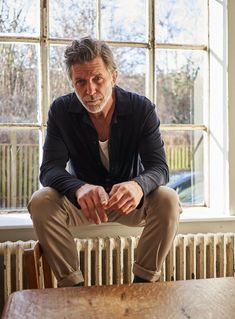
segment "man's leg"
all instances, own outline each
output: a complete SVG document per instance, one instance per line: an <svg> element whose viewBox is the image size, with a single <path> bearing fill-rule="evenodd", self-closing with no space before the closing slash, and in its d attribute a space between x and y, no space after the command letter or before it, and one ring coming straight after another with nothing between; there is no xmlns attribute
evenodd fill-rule
<svg viewBox="0 0 235 319"><path fill-rule="evenodd" d="M80 210L73 205L65 196L61 195L55 190L49 187L46 187L34 193L29 203L28 208L32 218L35 230L44 253L57 279L59 286L72 286L84 281L83 276L79 268L79 263L77 251L73 237L68 227L87 223Z"/></svg>
<svg viewBox="0 0 235 319"><path fill-rule="evenodd" d="M127 215L121 215L115 212L111 212L108 216L110 221L118 222L130 226L144 226L136 252L136 260L133 269L134 275L146 281L154 282L159 280L162 265L170 249L178 228L179 216L181 209L179 203L178 196L175 191L167 187L161 186L146 197L144 201L143 206L139 209L137 209Z"/></svg>

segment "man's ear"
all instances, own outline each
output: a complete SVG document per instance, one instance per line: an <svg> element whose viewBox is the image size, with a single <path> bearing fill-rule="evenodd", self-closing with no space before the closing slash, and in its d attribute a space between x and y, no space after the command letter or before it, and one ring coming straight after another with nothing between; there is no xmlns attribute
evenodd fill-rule
<svg viewBox="0 0 235 319"><path fill-rule="evenodd" d="M115 69L115 71L113 71L112 76L112 85L115 86L117 79L118 73Z"/></svg>

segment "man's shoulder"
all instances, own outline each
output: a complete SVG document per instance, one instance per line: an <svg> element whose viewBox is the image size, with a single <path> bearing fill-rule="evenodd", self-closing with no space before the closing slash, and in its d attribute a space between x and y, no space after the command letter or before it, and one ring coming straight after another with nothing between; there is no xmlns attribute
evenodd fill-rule
<svg viewBox="0 0 235 319"><path fill-rule="evenodd" d="M75 94L73 93L69 93L64 95L63 95L56 98L54 100L51 105L51 108L54 109L58 108L59 107L69 107L71 103L73 103L74 98Z"/></svg>
<svg viewBox="0 0 235 319"><path fill-rule="evenodd" d="M55 99L52 103L50 107L50 111L49 112L55 116L61 117L66 116L66 117L69 116L69 117L74 113L84 113L83 108L77 98L75 93L73 92L74 93L69 93L61 96Z"/></svg>
<svg viewBox="0 0 235 319"><path fill-rule="evenodd" d="M129 106L132 110L134 112L135 112L137 108L140 111L146 109L154 109L155 107L154 103L148 98L145 96L132 91L129 91L117 86L116 89L117 98L120 103L123 104L123 103Z"/></svg>

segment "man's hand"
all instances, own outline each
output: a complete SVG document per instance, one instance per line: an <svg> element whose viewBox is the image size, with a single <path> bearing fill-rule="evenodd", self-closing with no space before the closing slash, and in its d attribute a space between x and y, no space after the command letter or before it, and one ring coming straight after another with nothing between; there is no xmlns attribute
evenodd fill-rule
<svg viewBox="0 0 235 319"><path fill-rule="evenodd" d="M78 202L81 207L81 209L88 221L93 221L97 224L100 224L102 222L107 222L108 218L105 212L105 207L108 203L109 197L108 195L102 186L98 186L89 184L85 184L78 189L75 194Z"/></svg>
<svg viewBox="0 0 235 319"><path fill-rule="evenodd" d="M115 184L112 188L110 193L109 194L109 201L107 206L105 207L110 211L115 211L119 212L123 214L127 214L134 210L138 205L143 195L143 191L141 187L137 182L133 181L129 181L118 184Z"/></svg>

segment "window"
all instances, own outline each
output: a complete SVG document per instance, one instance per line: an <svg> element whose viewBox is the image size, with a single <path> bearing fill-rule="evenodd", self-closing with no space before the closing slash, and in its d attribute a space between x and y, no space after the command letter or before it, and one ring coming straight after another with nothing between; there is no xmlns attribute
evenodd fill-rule
<svg viewBox="0 0 235 319"><path fill-rule="evenodd" d="M219 196L227 186L226 149L226 53L223 49L225 43L226 19L226 2L214 0L145 0L114 1L102 0L56 0L17 0L13 5L11 0L0 0L0 65L1 69L0 78L0 169L0 209L21 209L25 207L32 193L39 188L38 174L42 145L45 134L48 108L53 99L72 90L67 79L63 63L64 48L73 38L90 35L106 40L112 48L118 64L119 72L118 85L147 96L156 103L161 122L161 128L165 143L170 173L169 185L178 191L181 201L185 206L214 207L223 212L227 201L220 201ZM215 183L219 177L221 183Z"/></svg>
<svg viewBox="0 0 235 319"><path fill-rule="evenodd" d="M155 19L156 63L155 67L156 85L156 99L162 124L163 133L171 174L169 185L178 191L181 202L186 205L206 205L206 199L204 195L204 177L205 157L206 149L204 132L207 126L207 121L206 114L208 99L208 93L206 88L207 82L206 82L208 70L207 66L208 60L208 13L207 1L203 0L191 1L173 1L169 0L165 1L155 1Z"/></svg>

